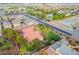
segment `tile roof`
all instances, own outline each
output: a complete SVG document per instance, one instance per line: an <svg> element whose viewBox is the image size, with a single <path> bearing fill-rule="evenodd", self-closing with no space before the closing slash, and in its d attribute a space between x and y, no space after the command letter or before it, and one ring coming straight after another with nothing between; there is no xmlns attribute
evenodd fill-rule
<svg viewBox="0 0 79 59"><path fill-rule="evenodd" d="M43 37L40 33L40 32L35 29L34 26L30 26L32 27L23 28L22 31L24 38L26 38L28 42L29 42L35 39L43 40Z"/></svg>

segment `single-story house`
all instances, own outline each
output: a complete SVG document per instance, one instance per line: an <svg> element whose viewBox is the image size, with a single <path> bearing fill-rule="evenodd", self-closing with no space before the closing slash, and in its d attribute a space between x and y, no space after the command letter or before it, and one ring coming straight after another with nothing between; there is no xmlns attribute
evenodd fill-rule
<svg viewBox="0 0 79 59"><path fill-rule="evenodd" d="M4 29L7 28L12 28L12 24L8 21L4 21L3 24Z"/></svg>
<svg viewBox="0 0 79 59"><path fill-rule="evenodd" d="M43 37L39 31L33 26L28 26L30 27L26 27L22 29L22 33L25 39L29 42L30 42L35 39L38 39L42 41L43 39Z"/></svg>
<svg viewBox="0 0 79 59"><path fill-rule="evenodd" d="M68 42L65 40L66 41L62 40L60 41L55 43L51 45L51 48L57 51L57 53L64 55L78 55L79 53L79 52L78 52L72 48L68 46Z"/></svg>
<svg viewBox="0 0 79 59"><path fill-rule="evenodd" d="M8 21L10 19L6 16L4 16L3 15L2 20Z"/></svg>
<svg viewBox="0 0 79 59"><path fill-rule="evenodd" d="M53 19L53 14L48 14L46 17L46 19L50 19L48 20Z"/></svg>
<svg viewBox="0 0 79 59"><path fill-rule="evenodd" d="M75 51L74 49L69 47L65 44L63 45L59 48L58 47L57 51L64 55L79 55L79 52Z"/></svg>
<svg viewBox="0 0 79 59"><path fill-rule="evenodd" d="M45 47L47 48L44 48L40 50L37 52L33 53L33 55L59 55L55 50L50 47Z"/></svg>
<svg viewBox="0 0 79 59"><path fill-rule="evenodd" d="M16 20L18 20L22 18L22 15L17 15L13 18Z"/></svg>
<svg viewBox="0 0 79 59"><path fill-rule="evenodd" d="M20 29L21 28L21 24L19 20L12 20L12 22L14 29Z"/></svg>

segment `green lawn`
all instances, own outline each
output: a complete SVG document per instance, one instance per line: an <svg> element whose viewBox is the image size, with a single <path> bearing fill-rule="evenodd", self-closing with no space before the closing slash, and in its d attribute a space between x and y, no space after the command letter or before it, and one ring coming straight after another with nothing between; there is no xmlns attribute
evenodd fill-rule
<svg viewBox="0 0 79 59"><path fill-rule="evenodd" d="M43 33L45 37L44 40L46 45L49 45L53 42L60 40L60 36L56 33L51 30L52 29L41 24L38 25L39 30Z"/></svg>

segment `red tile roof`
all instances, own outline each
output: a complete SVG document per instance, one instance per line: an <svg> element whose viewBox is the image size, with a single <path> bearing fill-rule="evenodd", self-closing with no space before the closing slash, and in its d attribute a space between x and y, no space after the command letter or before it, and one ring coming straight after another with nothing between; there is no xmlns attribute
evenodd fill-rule
<svg viewBox="0 0 79 59"><path fill-rule="evenodd" d="M32 27L23 28L22 31L24 38L27 39L28 42L30 42L35 39L43 40L43 37L38 30L35 30L34 26L30 26Z"/></svg>

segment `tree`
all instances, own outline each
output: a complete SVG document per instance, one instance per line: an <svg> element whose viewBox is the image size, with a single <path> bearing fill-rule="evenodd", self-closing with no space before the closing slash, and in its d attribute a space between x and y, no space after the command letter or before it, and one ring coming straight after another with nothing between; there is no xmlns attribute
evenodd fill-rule
<svg viewBox="0 0 79 59"><path fill-rule="evenodd" d="M14 31L12 29L8 28L7 28L3 30L3 34L5 38L12 39L14 36Z"/></svg>
<svg viewBox="0 0 79 59"><path fill-rule="evenodd" d="M55 33L50 31L49 32L48 31L46 35L45 33L45 41L46 45L48 45L52 43L52 41L57 41L61 38Z"/></svg>
<svg viewBox="0 0 79 59"><path fill-rule="evenodd" d="M56 13L58 14L53 15L53 19L61 19L65 18L65 14L61 13Z"/></svg>
<svg viewBox="0 0 79 59"><path fill-rule="evenodd" d="M14 34L16 35L16 39L15 39L18 44L23 44L25 42L23 41L24 39L21 35L17 33L18 34Z"/></svg>
<svg viewBox="0 0 79 59"><path fill-rule="evenodd" d="M24 55L26 53L27 49L25 45L22 45L20 49L20 54Z"/></svg>
<svg viewBox="0 0 79 59"><path fill-rule="evenodd" d="M32 42L32 46L34 50L38 50L41 46L41 42L37 39L34 39Z"/></svg>
<svg viewBox="0 0 79 59"><path fill-rule="evenodd" d="M45 34L46 33L51 30L50 29L50 28L43 25L44 24L39 24L38 27L39 30Z"/></svg>
<svg viewBox="0 0 79 59"><path fill-rule="evenodd" d="M0 38L0 48L4 43L4 39L2 38Z"/></svg>
<svg viewBox="0 0 79 59"><path fill-rule="evenodd" d="M10 42L6 42L3 44L2 45L0 48L0 50L7 50L12 48L13 46L14 45Z"/></svg>
<svg viewBox="0 0 79 59"><path fill-rule="evenodd" d="M28 52L29 50L30 52L38 50L41 46L41 42L37 39L33 40L30 44L28 43L26 47Z"/></svg>
<svg viewBox="0 0 79 59"><path fill-rule="evenodd" d="M31 51L30 52L34 51L34 50L31 44L28 43L26 47L27 47L27 51Z"/></svg>

